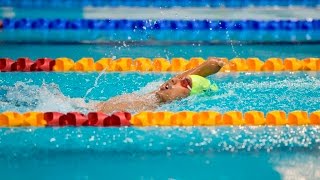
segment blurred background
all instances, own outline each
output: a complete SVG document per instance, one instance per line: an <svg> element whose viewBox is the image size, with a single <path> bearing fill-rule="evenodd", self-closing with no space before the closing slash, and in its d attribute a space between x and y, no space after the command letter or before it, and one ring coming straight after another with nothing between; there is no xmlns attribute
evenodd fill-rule
<svg viewBox="0 0 320 180"><path fill-rule="evenodd" d="M271 57L293 57L304 58L318 55L320 35L319 8L318 0L200 0L139 0L135 1L125 0L111 0L107 1L99 0L0 0L0 13L2 28L0 35L0 52L3 56L14 58L25 56L33 58L48 56L54 58L65 56L72 58L78 58L88 56L96 58L107 57L164 57L170 58L175 57L203 57L214 56L231 58L236 57L257 57L265 59ZM32 53L31 48L37 51L37 54ZM26 46L17 46L24 43Z"/></svg>
<svg viewBox="0 0 320 180"><path fill-rule="evenodd" d="M129 57L133 59L140 57L153 58L162 57L170 60L175 57L189 59L193 57L201 57L205 59L210 56L230 58L243 58L256 57L264 61L272 57L283 59L291 57L301 60L312 57L320 58L320 0L0 0L0 59L8 58L14 60L21 57L26 57L33 61L46 57L53 59L67 57L77 61L83 57L93 57L95 62L104 57L116 58ZM0 179L100 179L107 176L107 179L320 179L320 126L260 126L256 127L244 126L220 126L218 127L116 127L108 128L86 127L42 128L0 128ZM61 112L78 111L87 111L60 97L81 98L85 101L98 100L103 101L120 94L133 92L143 94L152 91L172 75L171 73L111 72L0 72L0 112L13 111L24 113L30 111L57 111ZM236 110L243 112L251 110L258 110L266 113L273 110L282 110L287 113L296 110L303 110L309 113L320 109L320 79L318 71L300 72L285 71L280 72L263 72L219 73L208 78L217 83L221 91L207 95L194 96L159 107L159 111L204 111L211 110L221 112Z"/></svg>

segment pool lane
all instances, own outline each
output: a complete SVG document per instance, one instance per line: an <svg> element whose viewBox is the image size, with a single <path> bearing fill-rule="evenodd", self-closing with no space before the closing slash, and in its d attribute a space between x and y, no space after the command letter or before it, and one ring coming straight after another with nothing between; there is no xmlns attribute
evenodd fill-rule
<svg viewBox="0 0 320 180"><path fill-rule="evenodd" d="M26 43L20 44L0 44L0 51L1 57L8 57L14 59L21 57L28 57L32 59L44 57L56 58L61 57L68 57L77 60L83 57L92 57L97 60L103 57L112 57L116 58L125 57L130 57L134 58L139 57L146 57L150 58L161 57L167 58L180 57L188 58L195 57L201 57L206 58L211 56L216 57L226 57L228 58L241 57L245 58L250 57L257 57L263 60L272 57L278 57L282 58L291 57L301 58L314 57L320 57L320 44L268 44L270 45L258 44L248 45L239 43L239 44L204 45L202 44L176 45L166 44L168 45L138 45L121 43L112 45L102 44L30 44Z"/></svg>
<svg viewBox="0 0 320 180"><path fill-rule="evenodd" d="M104 101L114 96L129 93L145 94L154 91L166 80L172 76L172 74L166 73L108 73L100 75L97 73L48 73L41 72L37 73L0 73L0 96L0 112L9 111L25 112L28 111L48 111L69 112L76 111L87 112L88 110L80 106L73 101L62 97L80 98L84 101L90 101L95 100ZM229 111L236 110L244 112L252 110L258 110L265 113L275 110L283 110L287 112L298 110L303 110L312 112L320 109L319 99L320 101L320 74L315 72L299 72L295 73L285 72L279 73L220 73L210 76L210 80L215 81L220 88L218 92L209 92L163 105L157 108L158 111L202 111L211 110L223 113Z"/></svg>

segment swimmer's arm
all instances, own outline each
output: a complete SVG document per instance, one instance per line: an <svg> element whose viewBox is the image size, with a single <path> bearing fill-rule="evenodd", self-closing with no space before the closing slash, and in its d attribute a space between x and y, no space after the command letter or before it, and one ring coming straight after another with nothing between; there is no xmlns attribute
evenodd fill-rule
<svg viewBox="0 0 320 180"><path fill-rule="evenodd" d="M176 78L183 78L189 75L198 75L204 77L206 77L212 74L219 72L219 70L223 67L224 63L221 59L215 58L208 58L208 60L196 67L192 69L186 71L181 74L177 75Z"/></svg>

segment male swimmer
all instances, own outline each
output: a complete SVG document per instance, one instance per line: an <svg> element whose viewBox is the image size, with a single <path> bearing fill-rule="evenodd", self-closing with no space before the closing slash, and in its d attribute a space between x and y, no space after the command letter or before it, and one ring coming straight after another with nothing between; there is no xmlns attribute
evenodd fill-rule
<svg viewBox="0 0 320 180"><path fill-rule="evenodd" d="M159 89L150 93L144 95L130 94L121 95L116 97L112 98L105 102L101 102L94 105L96 110L106 113L111 113L115 111L124 111L135 112L153 110L162 104L187 97L190 95L198 94L205 91L210 89L217 90L217 86L213 83L213 84L207 79L205 77L218 72L224 64L222 60L215 58L209 58L208 60L198 66L194 68L177 75L161 85Z"/></svg>

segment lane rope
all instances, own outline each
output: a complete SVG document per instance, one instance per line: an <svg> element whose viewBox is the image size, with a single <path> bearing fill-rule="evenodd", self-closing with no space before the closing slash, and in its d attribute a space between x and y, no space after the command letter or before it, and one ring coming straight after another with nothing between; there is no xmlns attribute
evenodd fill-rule
<svg viewBox="0 0 320 180"><path fill-rule="evenodd" d="M320 30L320 19L296 20L146 20L108 19L60 19L62 18L54 19L43 19L45 18L32 19L24 18L16 19L5 18L1 20L1 29L40 29L44 30L48 29L61 30L81 30L85 29L102 30L157 30L208 30L212 31L223 30L233 31L256 30L278 31L279 30L289 31L298 30Z"/></svg>
<svg viewBox="0 0 320 180"><path fill-rule="evenodd" d="M236 111L230 111L223 113L213 111L191 112L193 111L171 112L142 112L133 115L127 112L117 112L109 115L101 112L89 112L87 115L80 112L58 113L60 112L28 112L21 114L17 112L6 112L0 113L0 126L5 127L18 127L33 126L37 127L54 126L96 126L100 127L119 126L139 126L143 127L150 126L259 126L268 125L272 126L289 125L320 125L320 110L308 113L307 111L300 110L292 111L287 113L282 110L276 110L265 113L253 110L242 113L244 112Z"/></svg>
<svg viewBox="0 0 320 180"><path fill-rule="evenodd" d="M189 59L181 58L173 58L170 60L163 58L156 58L152 59L143 57L134 59L129 57L125 57L117 59L107 58L102 58L96 61L92 58L84 57L75 62L74 60L64 57L55 59L47 58L39 58L34 61L29 58L19 58L15 61L9 58L0 58L0 72L30 72L41 71L70 72L70 71L77 72L93 72L97 71L116 72L135 72L133 71L142 72L179 72L194 68L205 61L205 59L200 57L194 57ZM226 58L221 58L226 64L221 70L221 72L263 72L286 71L320 71L320 58L306 58L302 59L292 58L284 58L284 59L273 57L267 59L264 61L258 58L234 58L229 60Z"/></svg>

